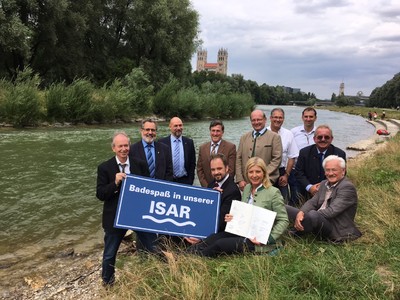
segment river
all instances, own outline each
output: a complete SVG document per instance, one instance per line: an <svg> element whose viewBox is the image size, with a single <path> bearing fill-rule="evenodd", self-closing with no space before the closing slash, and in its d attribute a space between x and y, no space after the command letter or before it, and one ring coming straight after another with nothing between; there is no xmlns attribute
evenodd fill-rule
<svg viewBox="0 0 400 300"><path fill-rule="evenodd" d="M140 139L139 124L125 124L109 126L88 126L68 128L45 128L16 130L12 129L0 129L0 152L3 159L1 166L0 199L0 278L5 278L9 272L28 263L38 262L52 252L72 246L77 252L84 251L102 243L101 215L102 211L102 203L95 198L95 190L97 165L111 157L110 137L117 130L124 130L130 135L133 143ZM328 124L332 127L334 138L333 143L344 150L347 145L373 135L374 128L361 117L318 109L318 118L316 124ZM225 120L225 133L224 138L238 144L240 136L251 129L249 117L233 120ZM193 138L197 149L201 143L209 140L208 121L184 122L184 135ZM287 106L283 107L287 116L283 127L290 128L302 124L301 115L303 107ZM167 123L159 123L158 137L166 136L169 132ZM269 115L272 106L259 106ZM355 156L355 152L346 151L349 157Z"/></svg>

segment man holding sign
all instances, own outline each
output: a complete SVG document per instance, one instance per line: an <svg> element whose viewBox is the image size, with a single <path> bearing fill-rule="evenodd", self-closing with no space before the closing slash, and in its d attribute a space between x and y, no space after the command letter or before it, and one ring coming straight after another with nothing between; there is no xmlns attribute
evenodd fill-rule
<svg viewBox="0 0 400 300"><path fill-rule="evenodd" d="M287 228L289 222L282 196L279 190L270 183L266 165L262 158L254 157L249 159L246 165L246 174L251 183L245 186L242 197L242 202L246 202L253 205L267 209L276 213L275 219L271 220L272 226L271 231L266 244L259 243L260 237L255 236L247 238L228 232L229 223L225 232L220 232L209 236L202 242L192 246L188 250L188 252L208 257L214 257L220 255L224 255L242 253L246 251L259 252L268 252L276 248L277 241ZM230 222L237 216L232 214L226 214L224 220ZM272 244L272 247L267 246Z"/></svg>
<svg viewBox="0 0 400 300"><path fill-rule="evenodd" d="M103 209L102 224L104 231L104 248L102 266L102 279L105 286L113 285L115 278L115 264L117 252L121 242L126 233L126 229L122 229L114 228L114 220L116 213L122 181L126 178L126 174L133 174L145 176L150 176L145 162L132 157L128 157L130 146L130 142L128 136L123 132L118 132L114 134L112 142L112 150L115 154L115 156L99 165L98 169L96 193L97 198L103 202Z"/></svg>

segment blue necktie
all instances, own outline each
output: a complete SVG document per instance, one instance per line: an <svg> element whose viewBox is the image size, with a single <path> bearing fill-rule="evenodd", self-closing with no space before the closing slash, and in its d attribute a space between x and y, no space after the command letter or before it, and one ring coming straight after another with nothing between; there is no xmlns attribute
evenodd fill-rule
<svg viewBox="0 0 400 300"><path fill-rule="evenodd" d="M324 159L324 153L321 152L317 155L319 155L320 163L320 180L323 180L325 177L325 173L324 169L322 165L322 163Z"/></svg>
<svg viewBox="0 0 400 300"><path fill-rule="evenodd" d="M155 178L155 164L151 149L152 147L153 146L149 144L146 146L147 150L147 160L149 168L150 177L153 178Z"/></svg>
<svg viewBox="0 0 400 300"><path fill-rule="evenodd" d="M178 139L177 138L174 142L174 146L173 163L173 168L174 176L176 177L180 177L181 166L180 165L180 140Z"/></svg>

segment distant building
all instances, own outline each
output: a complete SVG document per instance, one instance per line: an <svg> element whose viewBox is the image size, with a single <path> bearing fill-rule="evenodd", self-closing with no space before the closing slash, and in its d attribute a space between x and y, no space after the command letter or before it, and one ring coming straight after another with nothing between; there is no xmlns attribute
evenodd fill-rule
<svg viewBox="0 0 400 300"><path fill-rule="evenodd" d="M199 72L202 71L213 72L221 74L227 75L228 57L228 53L227 49L220 48L218 52L217 61L217 63L211 63L207 62L207 50L203 49L199 49L197 52L197 69L195 69Z"/></svg>
<svg viewBox="0 0 400 300"><path fill-rule="evenodd" d="M339 87L339 92L338 96L344 96L344 83L342 82Z"/></svg>

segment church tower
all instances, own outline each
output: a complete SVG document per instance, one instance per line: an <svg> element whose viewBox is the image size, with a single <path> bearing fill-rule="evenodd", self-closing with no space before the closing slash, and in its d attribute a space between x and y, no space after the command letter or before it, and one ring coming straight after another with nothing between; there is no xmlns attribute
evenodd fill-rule
<svg viewBox="0 0 400 300"><path fill-rule="evenodd" d="M218 65L218 69L217 73L227 75L227 69L228 57L228 53L227 49L220 48L218 52L218 59L217 61Z"/></svg>
<svg viewBox="0 0 400 300"><path fill-rule="evenodd" d="M205 70L205 65L207 62L207 50L201 49L200 48L197 52L197 69L195 69L199 72L203 70Z"/></svg>
<svg viewBox="0 0 400 300"><path fill-rule="evenodd" d="M207 50L203 49L200 48L197 52L197 64L196 71L199 72L204 71L209 72L213 72L221 74L227 75L228 57L228 53L227 49L221 48L220 48L218 52L217 63L211 63L207 62Z"/></svg>

